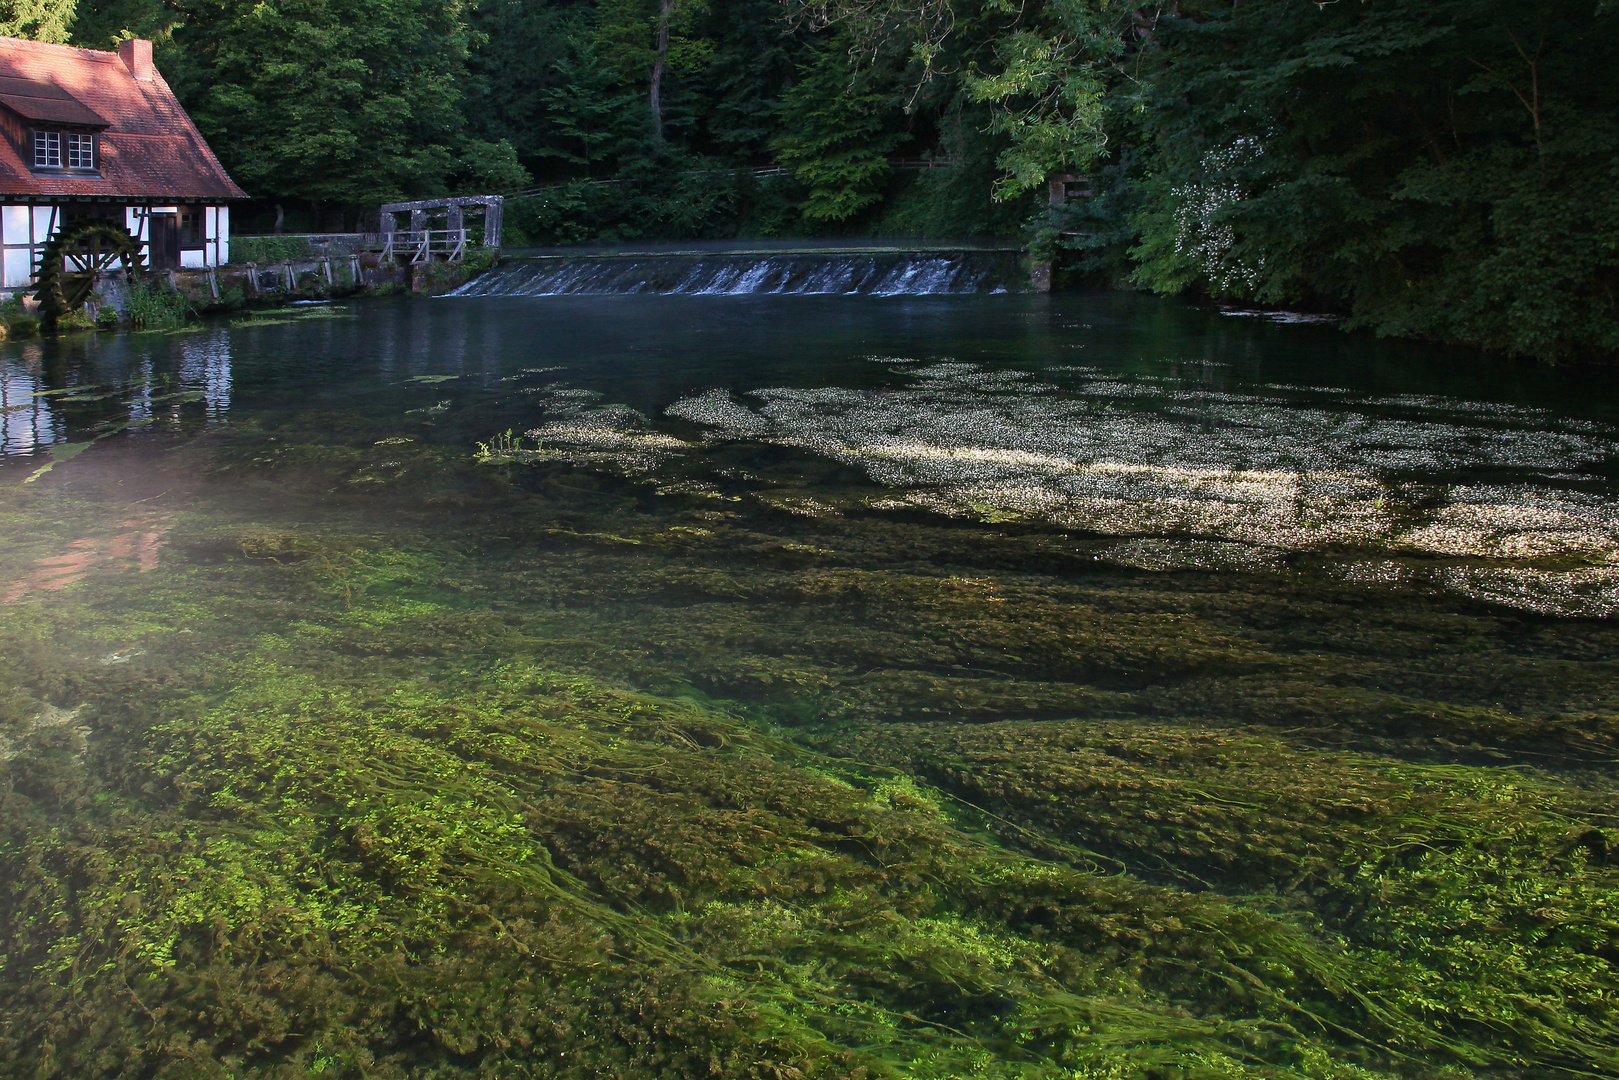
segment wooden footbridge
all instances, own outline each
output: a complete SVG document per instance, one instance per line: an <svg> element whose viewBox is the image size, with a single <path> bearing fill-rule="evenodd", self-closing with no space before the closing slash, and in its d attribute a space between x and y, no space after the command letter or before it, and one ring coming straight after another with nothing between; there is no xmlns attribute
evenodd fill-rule
<svg viewBox="0 0 1619 1080"><path fill-rule="evenodd" d="M500 249L505 198L496 194L385 204L380 207L381 230L373 250L379 251L384 262L404 258L414 265L438 261L457 262L465 258L470 248ZM406 217L407 228L400 228L401 217Z"/></svg>

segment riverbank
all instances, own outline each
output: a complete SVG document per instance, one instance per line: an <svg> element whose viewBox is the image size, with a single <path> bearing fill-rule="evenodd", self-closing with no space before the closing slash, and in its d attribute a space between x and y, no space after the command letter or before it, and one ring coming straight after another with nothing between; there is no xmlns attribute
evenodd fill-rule
<svg viewBox="0 0 1619 1080"><path fill-rule="evenodd" d="M131 283L120 273L104 274L91 300L52 327L43 324L34 305L16 297L0 304L0 339L123 328L162 329L180 325L198 316L277 307L297 301L323 301L362 295L384 295L403 292L434 296L457 288L499 263L499 253L481 252L462 262L401 265L369 251L343 254L316 254L258 262L250 261L222 266L150 272Z"/></svg>

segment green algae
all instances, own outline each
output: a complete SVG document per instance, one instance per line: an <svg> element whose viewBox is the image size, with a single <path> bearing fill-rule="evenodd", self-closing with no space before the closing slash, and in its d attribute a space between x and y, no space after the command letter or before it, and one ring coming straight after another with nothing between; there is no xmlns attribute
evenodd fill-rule
<svg viewBox="0 0 1619 1080"><path fill-rule="evenodd" d="M479 690L398 690L369 701L260 665L215 707L147 729L98 792L30 784L13 791L6 863L34 871L7 892L9 1028L17 1052L69 1046L165 1069L179 1065L140 1036L139 1017L207 1017L185 1049L225 1068L267 1075L314 1052L349 1066L383 1067L392 1028L413 1029L419 1059L464 1057L461 1072L491 1075L531 1057L517 1052L539 1013L570 1018L586 1046L623 1024L691 1026L710 1006L744 1006L708 1054L781 1057L779 1068L843 1076L857 1064L878 1073L953 1076L971 1060L978 1075L1040 1075L1061 1056L1175 1061L1185 1046L1212 1060L1263 1062L1244 1042L1267 1042L1284 1019L1199 1021L1184 1016L1186 994L1242 1012L1227 987L1246 952L1234 939L1247 929L1274 936L1288 961L1309 950L1296 931L1218 904L1023 861L964 839L933 809L826 780L785 760L791 749L711 712L516 668L484 673ZM603 1016L583 1000L652 981L658 988L633 1017ZM67 799L90 800L72 846L62 851L45 819ZM606 1047L578 1073L650 1065ZM1184 972L1175 941L1195 924L1201 977ZM512 980L468 996L464 963ZM64 1057L51 1064L70 1073L95 1059ZM1056 927L1029 921L1034 908L1057 915ZM59 919L47 949L37 930Z"/></svg>
<svg viewBox="0 0 1619 1080"><path fill-rule="evenodd" d="M71 460L90 448L94 444L94 440L76 443L64 443L53 446L50 451L50 460L24 478L23 483L33 483L60 464Z"/></svg>
<svg viewBox="0 0 1619 1080"><path fill-rule="evenodd" d="M844 1076L853 1065L911 1075L1041 1075L1057 1061L1078 1076L1190 1063L1228 1076L1351 1075L1330 1042L1312 1047L1328 1071L1300 1070L1299 1027L1374 1030L1396 1011L1357 1005L1368 980L1301 925L1218 900L1014 856L976 843L942 814L940 796L902 776L862 785L830 778L799 750L726 714L513 665L429 687L331 689L295 667L250 660L226 679L236 688L143 731L95 791L69 766L47 792L38 787L52 748L18 760L30 779L12 791L7 868L34 868L8 896L8 925L34 931L54 912L74 920L46 954L5 950L31 977L11 1000L65 1018L51 1045L95 1039L71 1020L137 1014L117 1000L129 987L141 1010L177 1023L194 1011L237 1018L206 1054L254 1076L320 1052L333 1067L378 1068L387 1028L406 1015L439 1054L474 1056L461 1069L500 1076L488 1048L509 1059L538 1012L573 1016L567 1039L630 1021L598 1015L579 1000L652 980L665 1022L700 1015L716 1001L745 1007L748 1024L729 1017L725 1035L743 1055L791 1051L783 1067ZM494 1010L487 989L471 997L447 949L530 990L533 999ZM66 799L85 805L70 859L45 821ZM606 1048L581 1071L646 1066ZM1433 1050L1410 1020L1395 1035ZM136 1054L115 1039L98 1054ZM104 888L69 889L69 874ZM1288 1001L1301 987L1319 1000Z"/></svg>
<svg viewBox="0 0 1619 1080"><path fill-rule="evenodd" d="M1617 823L1610 792L1567 788L1516 770L1408 765L1344 754L1299 751L1272 735L1136 724L1052 722L944 729L896 727L838 743L838 753L902 765L1014 826L1010 838L1037 851L1045 835L1114 861L1145 877L1242 897L1276 910L1307 911L1346 946L1346 956L1372 970L1354 980L1368 993L1435 1021L1447 1016L1477 1039L1486 1032L1531 1059L1539 1041L1574 1060L1612 1064L1612 957L1619 933L1619 871L1607 862L1607 838Z"/></svg>
<svg viewBox="0 0 1619 1080"><path fill-rule="evenodd" d="M1426 598L1260 573L1148 572L1097 563L1084 542L1033 528L796 512L826 493L771 481L736 503L643 488L545 463L528 473L480 468L464 452L361 427L319 440L242 428L173 456L218 494L176 510L162 566L150 573L113 573L17 604L0 629L0 714L12 756L0 765L0 1061L17 1075L298 1076L1438 1077L1611 1074L1616 1043L1611 791L1602 759L1614 758L1613 633L1436 605ZM6 523L37 537L28 557L76 533L94 509L57 489L49 483L4 492ZM84 727L38 722L48 704Z"/></svg>

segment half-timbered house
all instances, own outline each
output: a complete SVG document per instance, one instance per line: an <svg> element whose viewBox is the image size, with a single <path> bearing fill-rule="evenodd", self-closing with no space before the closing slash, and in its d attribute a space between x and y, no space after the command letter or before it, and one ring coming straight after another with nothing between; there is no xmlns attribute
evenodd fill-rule
<svg viewBox="0 0 1619 1080"><path fill-rule="evenodd" d="M154 65L150 40L125 40L115 53L9 38L0 38L0 290L27 287L38 272L44 247L53 235L84 220L104 220L125 226L140 244L146 266L156 269L221 265L229 259L229 205L246 194L231 180Z"/></svg>

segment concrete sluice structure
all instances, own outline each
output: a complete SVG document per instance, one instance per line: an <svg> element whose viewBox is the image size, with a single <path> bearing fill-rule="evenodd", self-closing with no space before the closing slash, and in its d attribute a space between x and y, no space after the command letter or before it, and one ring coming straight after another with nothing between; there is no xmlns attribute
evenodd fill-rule
<svg viewBox="0 0 1619 1080"><path fill-rule="evenodd" d="M1016 250L883 249L709 252L645 252L603 255L561 255L513 260L455 290L456 296L522 296L664 294L689 295L933 295L1016 292L1028 289L1028 274Z"/></svg>

